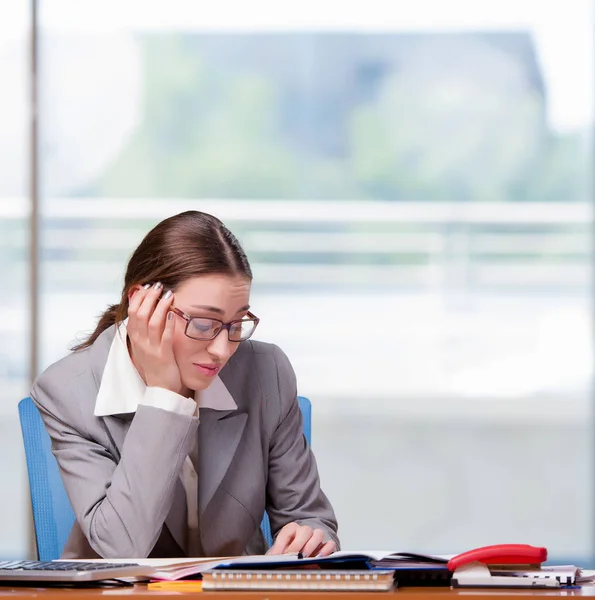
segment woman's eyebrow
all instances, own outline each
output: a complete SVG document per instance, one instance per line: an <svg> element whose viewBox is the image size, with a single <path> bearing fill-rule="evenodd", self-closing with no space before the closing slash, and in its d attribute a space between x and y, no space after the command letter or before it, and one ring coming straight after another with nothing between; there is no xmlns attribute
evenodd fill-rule
<svg viewBox="0 0 595 600"><path fill-rule="evenodd" d="M196 308L205 310L219 314L223 315L224 311L221 309L216 307L205 305L191 305L191 308ZM246 305L237 311L237 313L244 312L250 309L250 305Z"/></svg>

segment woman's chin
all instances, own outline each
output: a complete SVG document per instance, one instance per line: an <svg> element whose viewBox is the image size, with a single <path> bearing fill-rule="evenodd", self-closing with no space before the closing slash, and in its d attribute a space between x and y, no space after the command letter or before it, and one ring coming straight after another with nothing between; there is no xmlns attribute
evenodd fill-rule
<svg viewBox="0 0 595 600"><path fill-rule="evenodd" d="M212 379L193 374L192 376L182 376L182 382L185 387L193 391L201 391L206 389L212 383Z"/></svg>

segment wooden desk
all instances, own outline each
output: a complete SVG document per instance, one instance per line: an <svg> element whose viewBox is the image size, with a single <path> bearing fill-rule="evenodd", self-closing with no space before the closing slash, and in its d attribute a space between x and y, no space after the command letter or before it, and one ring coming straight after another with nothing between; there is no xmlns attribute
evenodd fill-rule
<svg viewBox="0 0 595 600"><path fill-rule="evenodd" d="M451 590L447 588L403 588L390 592L300 592L185 592L149 590L143 585L138 585L131 588L120 587L112 588L78 589L56 588L33 588L0 586L0 600L176 600L192 599L197 600L383 600L452 600L463 597L469 600L494 600L498 598L530 596L553 597L586 596L595 596L595 587L588 587L573 589L551 590Z"/></svg>

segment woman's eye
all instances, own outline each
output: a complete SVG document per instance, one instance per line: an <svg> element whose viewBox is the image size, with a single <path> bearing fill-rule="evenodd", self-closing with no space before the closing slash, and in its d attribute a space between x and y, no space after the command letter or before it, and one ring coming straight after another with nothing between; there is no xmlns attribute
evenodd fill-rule
<svg viewBox="0 0 595 600"><path fill-rule="evenodd" d="M192 324L193 328L197 331L204 333L210 331L213 325L212 321L203 319L193 319Z"/></svg>

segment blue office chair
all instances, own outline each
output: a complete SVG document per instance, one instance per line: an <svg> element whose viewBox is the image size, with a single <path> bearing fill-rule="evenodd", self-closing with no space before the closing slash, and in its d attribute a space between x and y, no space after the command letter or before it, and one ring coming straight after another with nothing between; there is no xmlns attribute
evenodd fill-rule
<svg viewBox="0 0 595 600"><path fill-rule="evenodd" d="M25 398L19 402L18 408L24 444L30 489L37 549L39 560L47 561L59 558L74 522L75 518L62 482L57 463L51 451L51 443L38 410L31 398ZM311 437L311 402L303 397L297 397L303 416L304 434L309 444ZM266 512L261 525L265 540L272 546L272 537L268 517Z"/></svg>
<svg viewBox="0 0 595 600"><path fill-rule="evenodd" d="M47 561L59 558L75 519L71 506L63 485L56 460L51 452L51 443L38 410L31 398L24 398L18 405L20 421L24 444L29 481L38 556L40 560Z"/></svg>

